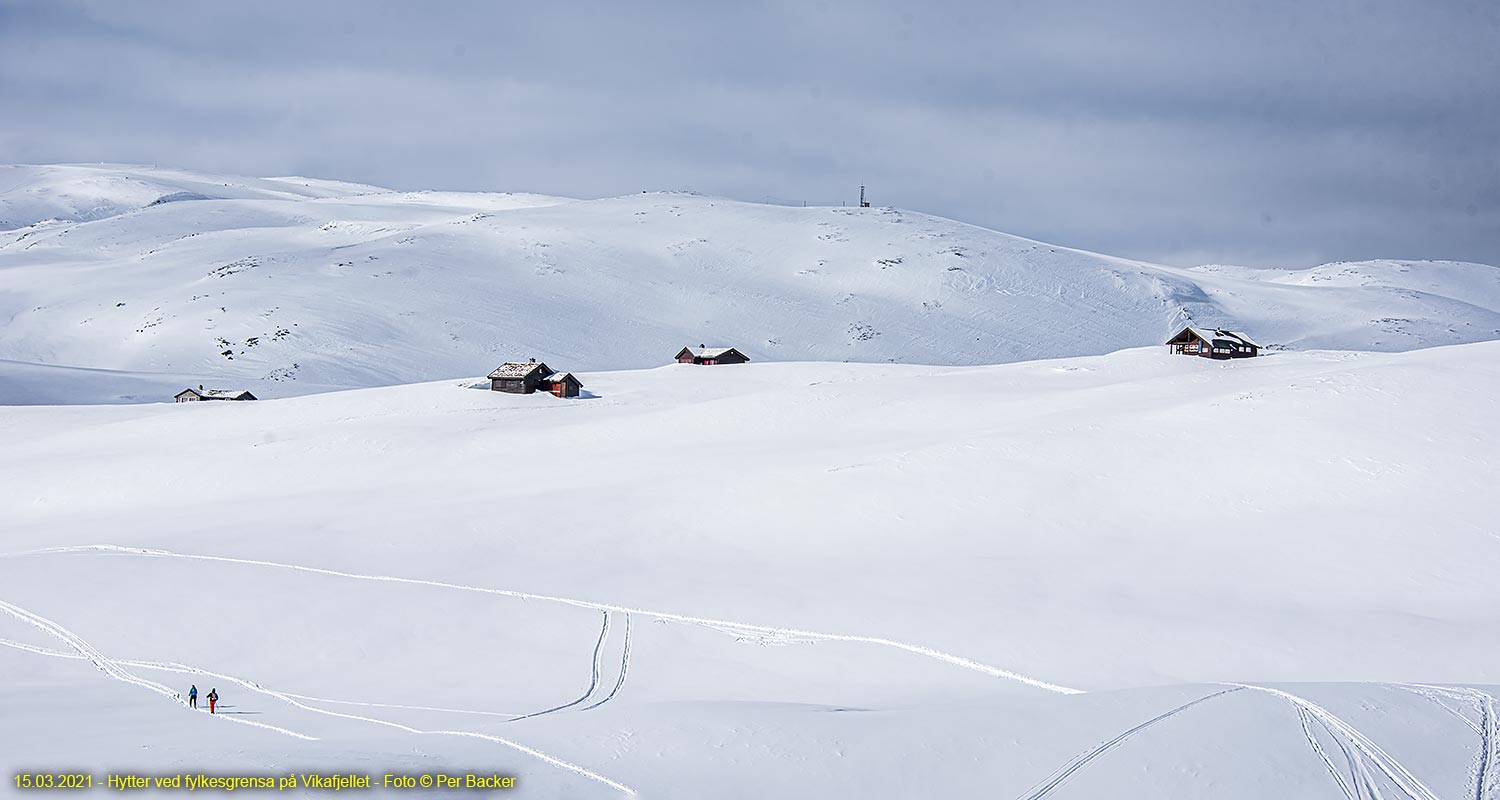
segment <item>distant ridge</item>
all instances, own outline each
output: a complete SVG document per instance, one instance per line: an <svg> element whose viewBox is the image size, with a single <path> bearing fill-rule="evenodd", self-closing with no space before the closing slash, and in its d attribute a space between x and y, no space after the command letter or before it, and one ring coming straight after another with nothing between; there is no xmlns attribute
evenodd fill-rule
<svg viewBox="0 0 1500 800"><path fill-rule="evenodd" d="M373 186L300 178L243 178L152 167L65 165L0 167L0 263L0 360L228 379L361 387L479 374L507 358L538 356L576 370L625 369L667 364L682 342L719 341L761 361L795 360L978 364L1095 354L1159 343L1187 322L1241 329L1269 348L1395 351L1500 338L1500 270L1482 264L1380 261L1285 270L1217 266L1179 269L1046 244L915 212L886 208L789 207L753 204L683 193L647 194L591 201L522 194L392 191Z"/></svg>

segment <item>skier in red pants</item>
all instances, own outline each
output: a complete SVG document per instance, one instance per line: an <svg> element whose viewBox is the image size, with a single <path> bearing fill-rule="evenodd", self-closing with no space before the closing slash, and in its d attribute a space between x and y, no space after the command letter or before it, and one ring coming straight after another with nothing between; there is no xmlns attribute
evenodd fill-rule
<svg viewBox="0 0 1500 800"><path fill-rule="evenodd" d="M216 689L211 689L210 693L205 697L209 701L210 713L215 713L215 708L218 697Z"/></svg>

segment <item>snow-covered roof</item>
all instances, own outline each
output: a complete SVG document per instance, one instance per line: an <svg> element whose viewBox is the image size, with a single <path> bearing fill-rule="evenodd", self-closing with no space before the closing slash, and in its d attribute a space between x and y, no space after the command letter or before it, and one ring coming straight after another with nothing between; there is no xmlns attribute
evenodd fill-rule
<svg viewBox="0 0 1500 800"><path fill-rule="evenodd" d="M544 381L549 383L560 382L570 379L582 386L581 382L569 372L556 372L545 378Z"/></svg>
<svg viewBox="0 0 1500 800"><path fill-rule="evenodd" d="M703 358L710 359L720 357L730 352L739 352L732 347L726 347L710 348L709 347L687 347L683 350L696 358Z"/></svg>
<svg viewBox="0 0 1500 800"><path fill-rule="evenodd" d="M1239 332L1221 331L1221 333L1226 334L1240 340L1242 343L1258 348L1262 347L1259 344L1252 340L1246 335Z"/></svg>
<svg viewBox="0 0 1500 800"><path fill-rule="evenodd" d="M190 388L178 393L175 397L181 397L187 394L193 394L204 400L252 400L257 399L247 390L205 389L194 389Z"/></svg>
<svg viewBox="0 0 1500 800"><path fill-rule="evenodd" d="M1172 338L1173 342L1185 333L1191 333L1194 337L1211 344L1217 340L1226 340L1236 344L1242 344L1260 349L1260 345L1244 334L1219 328L1211 328L1195 326L1189 326Z"/></svg>
<svg viewBox="0 0 1500 800"><path fill-rule="evenodd" d="M527 362L506 362L489 374L489 379L524 379L537 370L544 370L550 374L551 370L545 364L533 361Z"/></svg>

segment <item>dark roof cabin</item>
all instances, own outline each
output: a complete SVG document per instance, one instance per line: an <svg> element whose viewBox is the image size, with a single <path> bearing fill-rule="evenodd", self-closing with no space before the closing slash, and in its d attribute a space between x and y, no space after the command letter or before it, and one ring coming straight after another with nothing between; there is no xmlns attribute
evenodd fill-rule
<svg viewBox="0 0 1500 800"><path fill-rule="evenodd" d="M750 359L733 347L709 348L701 344L697 347L685 347L677 354L676 359L679 363L687 363L703 365L733 364L747 363Z"/></svg>
<svg viewBox="0 0 1500 800"><path fill-rule="evenodd" d="M532 394L543 381L555 373L544 363L539 363L534 358L526 362L506 362L496 369L488 376L491 381L491 390L510 393Z"/></svg>
<svg viewBox="0 0 1500 800"><path fill-rule="evenodd" d="M1244 334L1217 328L1188 326L1166 342L1172 353L1219 359L1254 357L1259 354L1260 346Z"/></svg>
<svg viewBox="0 0 1500 800"><path fill-rule="evenodd" d="M197 389L189 388L175 395L174 399L177 403L215 400L238 401L250 401L258 399L251 392L244 390L204 389L201 384Z"/></svg>
<svg viewBox="0 0 1500 800"><path fill-rule="evenodd" d="M507 362L495 370L488 376L491 381L491 390L510 393L529 394L542 390L559 397L579 397L582 386L581 381L571 373L555 372L544 363L531 359L526 362Z"/></svg>

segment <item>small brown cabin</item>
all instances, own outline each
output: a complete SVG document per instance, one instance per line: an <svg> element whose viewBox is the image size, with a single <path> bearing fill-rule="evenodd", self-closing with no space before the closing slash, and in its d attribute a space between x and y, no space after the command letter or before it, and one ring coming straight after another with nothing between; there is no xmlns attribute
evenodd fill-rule
<svg viewBox="0 0 1500 800"><path fill-rule="evenodd" d="M544 363L531 359L526 362L507 362L492 372L489 376L492 391L523 394L530 394L540 389L559 397L578 397L582 386L581 381L570 373L554 371Z"/></svg>
<svg viewBox="0 0 1500 800"><path fill-rule="evenodd" d="M578 397L582 386L581 382L571 373L564 372L553 374L543 380L540 387L559 398Z"/></svg>
<svg viewBox="0 0 1500 800"><path fill-rule="evenodd" d="M1224 359L1254 357L1258 355L1261 347L1246 335L1218 328L1207 328L1188 326L1171 338L1166 343L1172 353L1218 359Z"/></svg>
<svg viewBox="0 0 1500 800"><path fill-rule="evenodd" d="M174 401L178 403L216 400L235 401L252 401L257 399L251 392L244 390L205 389L201 384L197 389L186 389L174 396Z"/></svg>
<svg viewBox="0 0 1500 800"><path fill-rule="evenodd" d="M701 344L697 347L684 347L676 356L676 362L704 365L735 364L747 363L750 359L733 347L709 348Z"/></svg>

